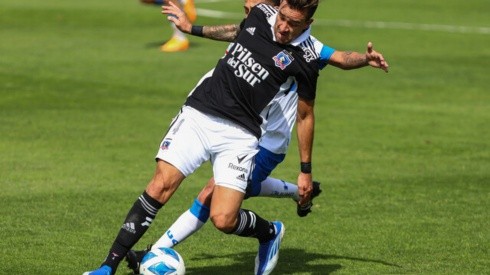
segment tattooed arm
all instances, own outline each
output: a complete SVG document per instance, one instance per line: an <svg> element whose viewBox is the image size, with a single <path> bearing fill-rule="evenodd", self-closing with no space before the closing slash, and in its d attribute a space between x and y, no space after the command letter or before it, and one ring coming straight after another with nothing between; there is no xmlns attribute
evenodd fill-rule
<svg viewBox="0 0 490 275"><path fill-rule="evenodd" d="M239 24L230 24L230 25L208 26L203 26L202 32L204 37L215 40L232 42L230 41L232 41L236 38L240 30L240 28Z"/></svg>
<svg viewBox="0 0 490 275"><path fill-rule="evenodd" d="M379 68L388 73L388 64L384 59L383 55L373 50L373 46L370 41L367 46L367 51L363 54L357 52L347 51L335 51L332 55L329 60L329 64L345 70L361 68L369 65L375 68Z"/></svg>

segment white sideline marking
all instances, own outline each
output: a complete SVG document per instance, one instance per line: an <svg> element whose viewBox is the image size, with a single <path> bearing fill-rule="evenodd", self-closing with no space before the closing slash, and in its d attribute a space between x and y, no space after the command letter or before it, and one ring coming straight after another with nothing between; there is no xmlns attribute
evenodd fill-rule
<svg viewBox="0 0 490 275"><path fill-rule="evenodd" d="M320 23L320 25L336 26L347 27L359 27L370 28L387 29L410 30L435 31L447 32L454 33L467 33L486 34L490 34L490 27L476 27L460 26L450 25L428 24L419 24L413 23L393 22L369 21L334 20L316 19L315 23Z"/></svg>
<svg viewBox="0 0 490 275"><path fill-rule="evenodd" d="M449 25L427 24L406 23L400 22L363 21L341 20L315 19L314 25L328 26L351 27L385 29L406 30L436 31L453 33L476 34L490 34L490 27L477 27L461 26ZM243 13L226 12L206 9L201 9L197 9L198 16L225 19L243 19L244 15ZM206 0L209 1L220 1L218 0Z"/></svg>
<svg viewBox="0 0 490 275"><path fill-rule="evenodd" d="M243 19L245 15L242 13L226 12L214 10L196 8L196 9L198 16L202 16L214 18L227 19Z"/></svg>

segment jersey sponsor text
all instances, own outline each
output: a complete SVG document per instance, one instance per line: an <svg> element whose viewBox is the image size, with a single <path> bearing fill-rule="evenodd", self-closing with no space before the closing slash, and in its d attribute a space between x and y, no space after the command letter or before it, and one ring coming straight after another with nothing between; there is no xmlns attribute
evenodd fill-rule
<svg viewBox="0 0 490 275"><path fill-rule="evenodd" d="M250 85L253 87L256 83L260 83L263 79L264 80L269 76L269 72L259 63L252 57L252 53L246 48L241 45L240 43L236 43L234 49L230 53L231 57L227 60L227 64L236 69L234 72L235 76L239 77L243 79Z"/></svg>

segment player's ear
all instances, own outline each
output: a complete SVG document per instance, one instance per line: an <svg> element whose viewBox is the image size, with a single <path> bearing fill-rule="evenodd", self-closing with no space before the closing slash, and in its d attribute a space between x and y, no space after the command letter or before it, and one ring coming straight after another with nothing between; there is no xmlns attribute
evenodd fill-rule
<svg viewBox="0 0 490 275"><path fill-rule="evenodd" d="M306 31L312 23L313 21L313 19L311 18L306 21L306 25L304 31Z"/></svg>

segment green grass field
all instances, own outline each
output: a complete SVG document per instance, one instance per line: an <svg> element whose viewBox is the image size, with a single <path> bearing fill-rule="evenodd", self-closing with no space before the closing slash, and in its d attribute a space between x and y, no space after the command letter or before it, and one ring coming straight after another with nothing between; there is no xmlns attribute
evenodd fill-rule
<svg viewBox="0 0 490 275"><path fill-rule="evenodd" d="M245 201L244 207L256 210L263 218L283 220L287 229L275 274L490 274L490 87L488 83L490 60L490 4L487 0L369 1L323 0L317 13L312 33L328 45L340 50L364 51L368 40L384 54L390 65L390 73L370 69L343 71L330 67L321 72L316 103L317 120L314 157L314 177L322 182L323 192L315 201L313 212L306 218L298 218L291 200L258 198ZM171 30L158 8L140 5L138 1L64 1L58 0L34 1L1 0L0 5L0 205L0 274L79 274L97 267L105 256L128 210L153 174L156 149L169 123L198 79L221 57L227 44L191 37L191 48L185 53L164 54L157 47L169 37ZM176 248L185 259L188 274L252 274L257 244L255 240L222 234L209 223L201 231ZM136 248L143 248L154 241L192 201L211 174L209 163L188 178L162 211ZM224 0L216 2L196 0L197 8L230 12L235 18L198 17L198 24L236 23L242 11L242 1ZM299 168L297 150L293 141L288 158L272 175L294 181ZM116 274L130 274L123 263Z"/></svg>

